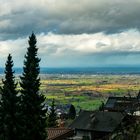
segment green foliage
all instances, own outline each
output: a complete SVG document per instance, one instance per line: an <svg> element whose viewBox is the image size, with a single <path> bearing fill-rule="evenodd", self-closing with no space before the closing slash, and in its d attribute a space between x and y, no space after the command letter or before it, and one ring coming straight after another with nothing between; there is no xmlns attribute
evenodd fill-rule
<svg viewBox="0 0 140 140"><path fill-rule="evenodd" d="M82 140L90 140L89 136L83 136Z"/></svg>
<svg viewBox="0 0 140 140"><path fill-rule="evenodd" d="M45 140L47 135L46 132L46 109L44 109L45 103L45 96L39 93L40 81L39 75L40 71L39 64L40 60L37 56L37 52L38 50L36 46L36 37L33 33L29 38L29 46L27 52L27 53L25 56L24 66L23 69L23 73L21 77L21 81L20 85L22 89L21 90L21 96L22 102L21 100L22 110L24 112L22 112L24 120L23 127L24 125L23 138L23 139L30 140Z"/></svg>
<svg viewBox="0 0 140 140"><path fill-rule="evenodd" d="M76 111L74 105L71 104L68 114L69 118L71 119L75 119L76 115Z"/></svg>
<svg viewBox="0 0 140 140"><path fill-rule="evenodd" d="M55 103L54 98L52 101L50 112L48 116L48 122L47 120L48 126L49 127L57 127L57 117Z"/></svg>
<svg viewBox="0 0 140 140"><path fill-rule="evenodd" d="M104 102L102 102L102 103L99 107L100 112L101 111L104 111Z"/></svg>
<svg viewBox="0 0 140 140"><path fill-rule="evenodd" d="M13 69L12 71L13 64L12 57L9 53L5 67L5 79L2 81L3 85L1 88L1 94L0 111L0 139L9 140L20 140L21 125L20 121L21 119L21 115L19 110L19 106L20 98L18 96L18 91L17 93L16 88L17 84L15 82L14 78L15 78L13 74L14 74Z"/></svg>

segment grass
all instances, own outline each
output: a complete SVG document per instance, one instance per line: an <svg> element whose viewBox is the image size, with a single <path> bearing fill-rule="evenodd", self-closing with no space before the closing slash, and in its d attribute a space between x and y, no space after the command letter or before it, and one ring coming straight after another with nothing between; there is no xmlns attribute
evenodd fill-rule
<svg viewBox="0 0 140 140"><path fill-rule="evenodd" d="M101 102L102 101L106 101L107 97L110 96L127 96L130 91L132 96L136 95L136 94L140 88L140 76L134 76L136 75L131 76L117 75L108 75L102 76L104 75L90 76L83 76L85 77L78 75L79 76L74 75L76 76L62 77L48 77L45 79L41 80L41 85L40 89L42 93L44 93L47 98L47 101L50 102L53 98L55 99L57 104L74 104L78 110L79 108L83 109L92 110L96 109L100 106Z"/></svg>

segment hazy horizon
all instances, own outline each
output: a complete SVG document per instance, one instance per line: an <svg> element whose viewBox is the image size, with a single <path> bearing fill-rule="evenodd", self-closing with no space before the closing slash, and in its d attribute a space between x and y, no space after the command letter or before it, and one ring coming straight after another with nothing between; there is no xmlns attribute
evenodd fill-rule
<svg viewBox="0 0 140 140"><path fill-rule="evenodd" d="M53 68L49 67L43 68L41 66L40 70L40 74L53 74L54 76L59 74L60 76L64 74L64 75L66 74L71 75L75 74L82 75L101 75L99 74L104 75L140 75L140 67L60 67L56 68L58 67ZM18 68L14 67L13 69L15 72L15 74L22 74L23 70L22 68ZM0 68L0 74L3 75L4 73L5 68L4 70L4 68Z"/></svg>

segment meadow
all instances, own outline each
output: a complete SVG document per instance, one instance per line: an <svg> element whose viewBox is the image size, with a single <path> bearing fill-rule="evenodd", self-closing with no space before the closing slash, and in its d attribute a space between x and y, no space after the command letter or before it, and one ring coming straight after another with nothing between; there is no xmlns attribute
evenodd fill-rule
<svg viewBox="0 0 140 140"><path fill-rule="evenodd" d="M111 96L136 96L140 89L140 75L62 75L60 74L56 75L41 75L41 84L40 91L46 96L48 104L52 103L51 102L54 98L57 105L62 105L71 104L75 105L76 109L79 110L81 109L92 110L98 109L100 105L101 105L103 101L105 103L108 97Z"/></svg>

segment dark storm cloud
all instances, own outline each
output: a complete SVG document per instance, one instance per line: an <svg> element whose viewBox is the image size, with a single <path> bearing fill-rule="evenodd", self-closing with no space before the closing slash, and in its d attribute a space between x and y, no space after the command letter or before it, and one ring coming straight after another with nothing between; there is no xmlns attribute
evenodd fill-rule
<svg viewBox="0 0 140 140"><path fill-rule="evenodd" d="M46 33L51 31L60 34L71 34L92 33L101 32L112 33L121 32L127 29L134 28L140 30L140 20L139 16L140 10L140 0L129 0L125 1L119 0L59 0L59 2L56 0L31 0L29 3L25 0L19 0L21 1L15 0L2 0L0 4L0 34L1 38L11 37L13 38L15 37L28 35L31 31L35 31L37 33L45 32Z"/></svg>

